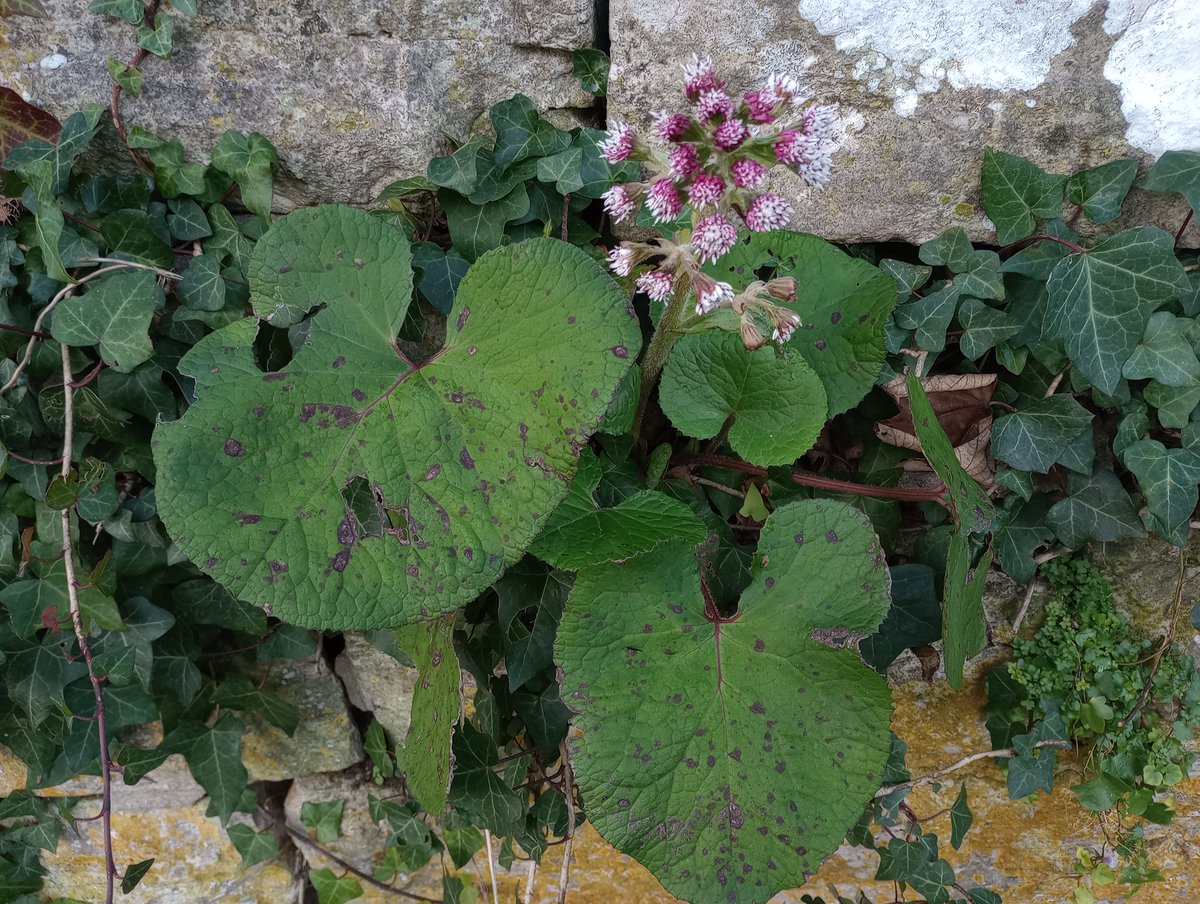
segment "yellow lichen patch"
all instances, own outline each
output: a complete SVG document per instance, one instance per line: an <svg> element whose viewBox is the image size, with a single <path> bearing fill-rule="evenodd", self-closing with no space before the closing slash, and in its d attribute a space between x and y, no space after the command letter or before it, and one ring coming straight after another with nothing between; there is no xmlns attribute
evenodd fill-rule
<svg viewBox="0 0 1200 904"><path fill-rule="evenodd" d="M154 857L156 862L139 887L121 900L134 904L168 899L175 900L286 901L293 890L292 872L279 862L269 862L247 871L242 868L241 860L217 820L204 817L206 802L190 806L135 813L116 812L113 819L114 856L120 866ZM46 894L51 898L60 895L82 900L103 900L104 893L103 844L100 821L77 823L78 835L65 833L55 854L47 858Z"/></svg>
<svg viewBox="0 0 1200 904"><path fill-rule="evenodd" d="M953 212L955 216L966 218L974 216L975 212L975 208L972 204L964 202L960 202L954 205Z"/></svg>

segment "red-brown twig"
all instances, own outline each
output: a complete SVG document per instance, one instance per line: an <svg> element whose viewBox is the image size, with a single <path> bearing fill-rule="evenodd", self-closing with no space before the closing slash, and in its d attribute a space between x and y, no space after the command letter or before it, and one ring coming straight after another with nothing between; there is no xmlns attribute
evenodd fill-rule
<svg viewBox="0 0 1200 904"><path fill-rule="evenodd" d="M435 904L442 904L442 899L433 898L407 891L385 883L375 878L369 873L353 865L330 850L289 825L283 825L284 829L291 838L315 850L323 856L337 864L361 880L376 888L403 898Z"/></svg>
<svg viewBox="0 0 1200 904"><path fill-rule="evenodd" d="M80 651L85 661L95 700L95 714L100 742L99 754L102 786L101 815L105 864L106 904L112 904L114 897L114 884L117 873L113 852L111 816L112 812L112 763L109 756L105 706L103 686L94 669L92 653L81 612L73 552L71 510L69 506L62 510L62 544L64 567L71 619ZM64 388L64 434L62 446L61 476L65 479L70 477L73 445L74 414L70 349L66 344L60 344Z"/></svg>
<svg viewBox="0 0 1200 904"><path fill-rule="evenodd" d="M1038 233L1000 248L998 253L1002 260L1039 241L1048 241L1060 244L1069 248L1075 253L1083 253L1085 249L1079 245L1063 238L1045 233Z"/></svg>
<svg viewBox="0 0 1200 904"><path fill-rule="evenodd" d="M1181 225L1174 238L1174 246L1178 247L1183 235L1192 219L1193 219L1193 210L1189 209Z"/></svg>
<svg viewBox="0 0 1200 904"><path fill-rule="evenodd" d="M886 487L856 483L799 471L792 471L791 478L794 483L818 489L861 496L909 501L928 501L943 502L947 489L943 486L928 488L908 488ZM729 457L703 453L681 453L671 464L702 465L732 469L757 476L766 476L769 470Z"/></svg>
<svg viewBox="0 0 1200 904"><path fill-rule="evenodd" d="M136 165L150 175L154 175L154 167L149 163L129 145L127 133L120 114L120 97L123 89L120 83L114 78L110 99L110 113L115 130ZM144 10L143 25L148 28L152 28L160 5L160 0L151 0ZM145 49L140 48L126 66L131 70L137 70L149 54Z"/></svg>

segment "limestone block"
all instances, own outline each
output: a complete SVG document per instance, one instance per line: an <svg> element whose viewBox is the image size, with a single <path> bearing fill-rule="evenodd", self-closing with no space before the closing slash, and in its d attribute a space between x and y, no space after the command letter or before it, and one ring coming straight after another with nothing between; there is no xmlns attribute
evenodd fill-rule
<svg viewBox="0 0 1200 904"><path fill-rule="evenodd" d="M429 158L450 148L447 138L464 139L472 122L491 105L521 91L543 109L590 104L571 70L571 50L592 45L595 29L593 4L584 0L557 0L535 5L519 0L485 3L463 0L397 4L380 0L289 3L276 0L215 0L202 4L195 20L178 17L173 58L147 60L142 98L122 100L125 121L182 141L193 160L205 158L214 141L228 128L261 132L277 146L285 173L275 201L281 209L316 200L366 204L393 179L424 172ZM91 101L107 104L111 84L104 64L109 57L128 60L136 49L133 29L124 22L87 12L85 3L47 3L51 18L0 17L0 81L60 117Z"/></svg>
<svg viewBox="0 0 1200 904"><path fill-rule="evenodd" d="M346 633L345 648L336 659L335 670L343 684L350 702L356 708L372 713L384 728L392 745L403 744L411 724L412 700L418 677L418 671L415 667L403 665L393 657L374 646L359 633Z"/></svg>
<svg viewBox="0 0 1200 904"><path fill-rule="evenodd" d="M1128 155L1150 161L1165 150L1200 149L1200 120L1194 115L1200 75L1193 50L1200 39L1200 6L1189 0L1116 0L1106 5L1087 0L998 0L989 4L941 0L773 0L751 5L690 0L664 5L631 0L614 0L611 7L612 69L607 112L645 129L652 110L678 108L683 102L680 66L694 53L713 56L719 73L739 92L756 86L767 71L794 73L815 99L840 105L842 134L831 185L822 193L807 193L794 177L779 179L778 188L798 199L793 227L841 241L926 241L952 226L964 226L975 240L995 240L979 199L979 177L985 145L1030 158L1049 171L1063 173ZM1149 223L1177 230L1188 208L1180 198L1167 201L1136 190L1127 201L1125 217L1102 228ZM1200 228L1191 226L1183 244L1200 247Z"/></svg>
<svg viewBox="0 0 1200 904"><path fill-rule="evenodd" d="M299 707L301 714L300 724L292 736L251 713L240 714L248 728L242 742L242 757L252 781L278 781L319 772L336 772L360 762L364 755L361 737L349 711L341 683L323 661L310 658L302 660L278 660L269 667L263 689Z"/></svg>

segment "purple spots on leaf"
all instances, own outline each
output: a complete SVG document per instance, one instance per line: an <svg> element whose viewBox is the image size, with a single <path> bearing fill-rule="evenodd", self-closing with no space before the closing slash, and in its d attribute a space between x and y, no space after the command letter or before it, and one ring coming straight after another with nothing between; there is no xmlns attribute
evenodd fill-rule
<svg viewBox="0 0 1200 904"><path fill-rule="evenodd" d="M714 756L708 755L706 762L708 767L711 768L716 765L716 760Z"/></svg>
<svg viewBox="0 0 1200 904"><path fill-rule="evenodd" d="M827 342L823 339L819 339L814 343L817 350L825 350L827 346Z"/></svg>
<svg viewBox="0 0 1200 904"><path fill-rule="evenodd" d="M624 345L617 345L612 348L612 352L617 358L626 359L629 355L629 351Z"/></svg>
<svg viewBox="0 0 1200 904"><path fill-rule="evenodd" d="M351 553L349 549L343 549L331 559L331 566L333 570L339 573L344 572L351 558Z"/></svg>
<svg viewBox="0 0 1200 904"><path fill-rule="evenodd" d="M460 332L464 327L470 315L470 308L464 308L457 320L457 328Z"/></svg>
<svg viewBox="0 0 1200 904"><path fill-rule="evenodd" d="M755 643L753 648L755 652L763 652L765 649L765 642L761 639L756 639Z"/></svg>
<svg viewBox="0 0 1200 904"><path fill-rule="evenodd" d="M288 374L287 372L274 373L264 374L262 379L266 382L279 382L287 378Z"/></svg>
<svg viewBox="0 0 1200 904"><path fill-rule="evenodd" d="M753 713L760 715L765 714L765 709L764 705L760 702L756 702L751 705L750 710Z"/></svg>
<svg viewBox="0 0 1200 904"><path fill-rule="evenodd" d="M434 464L428 469L424 475L423 480L428 481L437 477L441 471L441 464Z"/></svg>
<svg viewBox="0 0 1200 904"><path fill-rule="evenodd" d="M263 405L258 405L251 408L251 413L260 418L264 415L265 409Z"/></svg>
<svg viewBox="0 0 1200 904"><path fill-rule="evenodd" d="M742 752L740 748L735 748L729 752L729 756L733 759L737 761L741 761Z"/></svg>
<svg viewBox="0 0 1200 904"><path fill-rule="evenodd" d="M343 519L339 524L337 530L337 539L339 544L343 546L351 546L358 540L358 533L356 523L352 514L347 513Z"/></svg>
<svg viewBox="0 0 1200 904"><path fill-rule="evenodd" d="M831 314L830 320L832 325L836 325L840 320L842 316L841 312L836 312L836 311Z"/></svg>
<svg viewBox="0 0 1200 904"><path fill-rule="evenodd" d="M332 368L337 369L341 368L346 362L346 357L339 355L334 360L332 363Z"/></svg>
<svg viewBox="0 0 1200 904"><path fill-rule="evenodd" d="M472 561L474 557L474 552L472 547L463 547L463 557L468 561Z"/></svg>
<svg viewBox="0 0 1200 904"><path fill-rule="evenodd" d="M835 544L839 542L839 538L836 532L831 530L826 533L825 537L828 543Z"/></svg>
<svg viewBox="0 0 1200 904"><path fill-rule="evenodd" d="M769 590L773 588L775 584L775 577L767 576L764 582L765 587Z"/></svg>
<svg viewBox="0 0 1200 904"><path fill-rule="evenodd" d="M802 532L794 535L794 542L797 547L803 546L805 538Z"/></svg>
<svg viewBox="0 0 1200 904"><path fill-rule="evenodd" d="M210 568L218 564L218 558L214 557L209 557L205 562L205 566Z"/></svg>
<svg viewBox="0 0 1200 904"><path fill-rule="evenodd" d="M262 515L254 514L238 513L238 518L241 525L250 525L258 523L262 520Z"/></svg>
<svg viewBox="0 0 1200 904"><path fill-rule="evenodd" d="M463 468L472 469L475 467L475 463L467 450L464 448L460 451L459 460Z"/></svg>
<svg viewBox="0 0 1200 904"><path fill-rule="evenodd" d="M366 393L362 390L357 388L352 391L351 395L354 399L360 402L366 400Z"/></svg>
<svg viewBox="0 0 1200 904"><path fill-rule="evenodd" d="M226 439L224 446L224 451L227 456L234 457L238 457L244 455L244 448L242 443L235 439Z"/></svg>

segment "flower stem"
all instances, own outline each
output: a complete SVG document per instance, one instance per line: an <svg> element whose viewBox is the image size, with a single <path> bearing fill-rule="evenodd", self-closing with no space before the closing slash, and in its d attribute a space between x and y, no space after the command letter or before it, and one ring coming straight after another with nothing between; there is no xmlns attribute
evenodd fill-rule
<svg viewBox="0 0 1200 904"><path fill-rule="evenodd" d="M639 402L632 428L632 435L635 441L639 439L647 407L670 350L680 334L679 329L686 306L686 299L690 290L689 281L681 279L667 304L661 319L643 358L641 369L641 389Z"/></svg>

